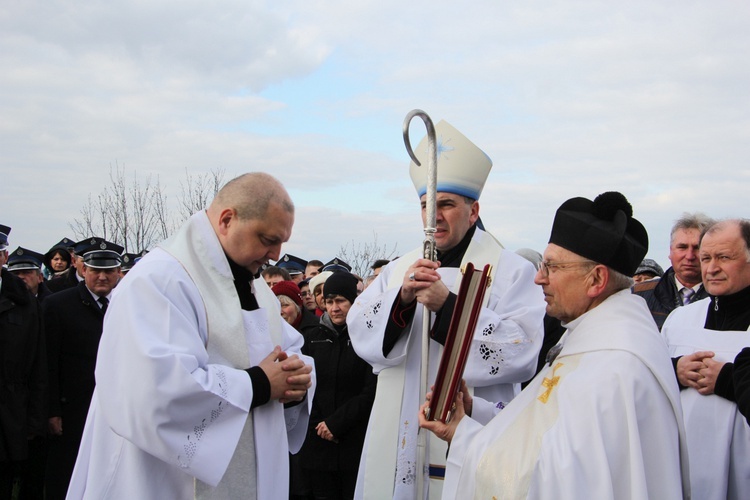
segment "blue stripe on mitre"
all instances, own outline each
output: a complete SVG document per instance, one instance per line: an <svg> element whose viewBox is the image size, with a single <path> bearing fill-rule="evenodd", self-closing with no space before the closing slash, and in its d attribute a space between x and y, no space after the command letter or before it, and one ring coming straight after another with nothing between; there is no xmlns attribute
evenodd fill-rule
<svg viewBox="0 0 750 500"><path fill-rule="evenodd" d="M467 197L477 201L482 191L475 186L468 186L464 184L445 182L439 182L437 185L437 192L445 192ZM418 193L419 198L425 195L427 190L426 186L420 186Z"/></svg>

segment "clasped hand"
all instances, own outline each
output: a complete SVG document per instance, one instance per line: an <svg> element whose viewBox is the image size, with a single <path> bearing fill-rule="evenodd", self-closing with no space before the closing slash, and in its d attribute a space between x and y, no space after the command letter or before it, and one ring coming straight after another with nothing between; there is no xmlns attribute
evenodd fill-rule
<svg viewBox="0 0 750 500"><path fill-rule="evenodd" d="M408 304L416 300L431 311L436 312L440 310L448 297L450 292L443 282L441 281L441 277L437 270L440 266L440 262L434 262L428 259L419 259L405 272L400 294L401 303Z"/></svg>
<svg viewBox="0 0 750 500"><path fill-rule="evenodd" d="M715 353L711 351L698 351L691 354L685 355L680 358L678 362L676 371L679 382L684 386L693 388L703 395L709 395L714 393L716 381L721 370L725 363L719 362L713 359Z"/></svg>
<svg viewBox="0 0 750 500"><path fill-rule="evenodd" d="M306 364L296 354L289 356L282 350L280 346L276 346L273 350L259 365L268 378L271 388L271 400L278 400L282 403L302 400L306 393L307 389L311 387L311 377L312 367Z"/></svg>

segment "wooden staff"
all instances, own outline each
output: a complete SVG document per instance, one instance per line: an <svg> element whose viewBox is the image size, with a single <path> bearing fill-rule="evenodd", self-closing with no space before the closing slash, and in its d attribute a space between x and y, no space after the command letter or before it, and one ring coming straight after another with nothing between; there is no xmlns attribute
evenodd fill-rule
<svg viewBox="0 0 750 500"><path fill-rule="evenodd" d="M412 149L409 137L409 126L412 119L417 116L422 119L427 129L428 145L428 162L427 170L426 203L425 207L426 213L424 230L425 236L423 244L423 258L433 261L437 260L436 246L434 236L436 229L437 157L436 135L434 125L430 117L423 110L415 109L408 113L403 123L403 135L406 148L411 158L418 167L422 165ZM428 387L429 337L431 318L430 311L423 306L423 324L421 358L420 375L420 403L425 400ZM422 429L418 430L416 478L417 482L417 500L423 500L424 495L426 449L427 432Z"/></svg>

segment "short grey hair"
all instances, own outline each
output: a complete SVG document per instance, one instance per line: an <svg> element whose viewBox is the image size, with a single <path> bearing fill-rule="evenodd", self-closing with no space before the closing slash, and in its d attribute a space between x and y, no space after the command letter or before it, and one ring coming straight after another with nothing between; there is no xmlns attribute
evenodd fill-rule
<svg viewBox="0 0 750 500"><path fill-rule="evenodd" d="M670 235L670 247L673 241L675 233L680 230L684 230L697 229L702 234L710 226L716 222L713 219L701 212L691 213L686 212L678 219L677 219L672 227Z"/></svg>
<svg viewBox="0 0 750 500"><path fill-rule="evenodd" d="M727 219L725 220L715 221L703 230L701 236L701 242L705 235L714 233L731 225L737 225L740 231L741 237L745 245L745 251L747 259L747 262L750 262L750 220L746 219Z"/></svg>
<svg viewBox="0 0 750 500"><path fill-rule="evenodd" d="M609 267L608 268L610 279L610 283L614 293L618 292L622 290L631 288L634 283L633 278L628 276Z"/></svg>

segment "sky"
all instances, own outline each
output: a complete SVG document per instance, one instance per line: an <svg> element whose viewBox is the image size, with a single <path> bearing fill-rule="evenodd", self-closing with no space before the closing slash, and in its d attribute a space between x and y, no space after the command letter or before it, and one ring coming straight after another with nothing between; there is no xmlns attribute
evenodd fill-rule
<svg viewBox="0 0 750 500"><path fill-rule="evenodd" d="M361 1L153 0L63 1L5 0L0 7L0 224L11 225L10 250L19 245L42 253L66 235L88 199L107 187L114 164L141 178L158 178L174 207L184 177L222 169L227 179L248 171L270 172L285 184L297 208L293 234L283 251L308 259L331 260L344 245L376 243L399 255L420 244L424 236L417 198L408 173L409 160L402 138L402 123L409 110L421 108L436 122L446 119L488 154L494 163L479 204L484 225L508 248L544 250L556 208L568 198L617 190L626 195L651 238L648 256L668 268L669 228L683 212L701 211L715 218L747 217L750 135L750 3L739 1L473 1ZM426 133L417 119L410 129L414 145Z"/></svg>

